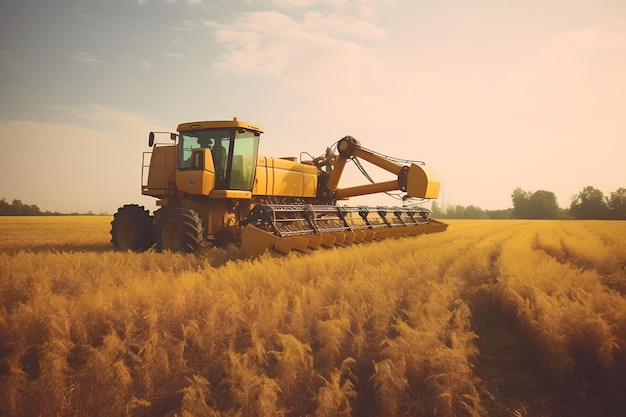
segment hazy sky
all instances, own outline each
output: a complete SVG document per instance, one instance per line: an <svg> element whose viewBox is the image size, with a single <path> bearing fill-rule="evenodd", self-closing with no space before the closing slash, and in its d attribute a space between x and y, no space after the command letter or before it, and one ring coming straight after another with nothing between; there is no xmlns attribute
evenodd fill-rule
<svg viewBox="0 0 626 417"><path fill-rule="evenodd" d="M140 194L141 161L149 130L175 130L179 122L237 118L264 126L260 153L267 156L298 156L302 151L317 155L343 136L352 134L365 146L390 155L425 161L441 174L444 204L476 205L486 209L510 208L513 189L554 191L561 207L568 207L572 196L590 184L608 194L626 183L626 0L511 1L323 0L6 0L0 2L0 198L38 205L42 210L110 212L125 203L153 204ZM376 203L394 204L385 196ZM351 172L347 184L358 181Z"/></svg>

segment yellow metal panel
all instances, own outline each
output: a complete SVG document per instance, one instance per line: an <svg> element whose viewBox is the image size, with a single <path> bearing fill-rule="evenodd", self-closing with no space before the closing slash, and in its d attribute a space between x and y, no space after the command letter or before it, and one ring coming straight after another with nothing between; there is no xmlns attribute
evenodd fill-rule
<svg viewBox="0 0 626 417"><path fill-rule="evenodd" d="M154 148L151 156L147 182L142 188L142 194L146 195L150 195L158 197L163 196L170 187L170 182L174 182L174 175L176 168L177 151L176 146L158 146Z"/></svg>
<svg viewBox="0 0 626 417"><path fill-rule="evenodd" d="M335 243L336 239L337 239L335 235L326 233L321 235L322 240L321 245L325 247L332 247Z"/></svg>
<svg viewBox="0 0 626 417"><path fill-rule="evenodd" d="M210 205L206 205L207 211L206 210L207 226L206 224L207 233L210 237L215 238L215 234L229 225L229 212L231 205L224 199L223 201L212 201Z"/></svg>
<svg viewBox="0 0 626 417"><path fill-rule="evenodd" d="M209 196L210 198L227 199L248 199L248 200L252 198L252 194L250 191L236 190L213 190Z"/></svg>
<svg viewBox="0 0 626 417"><path fill-rule="evenodd" d="M344 242L346 239L346 233L342 232L335 232L333 233L332 233L335 237L336 238L334 244L340 246L344 246Z"/></svg>
<svg viewBox="0 0 626 417"><path fill-rule="evenodd" d="M319 249L322 244L322 237L318 235L307 235L308 240L308 247L312 249Z"/></svg>
<svg viewBox="0 0 626 417"><path fill-rule="evenodd" d="M313 166L281 158L268 158L260 157L257 166L257 170L253 192L257 195L283 196L300 197L315 197L317 189L317 168Z"/></svg>
<svg viewBox="0 0 626 417"><path fill-rule="evenodd" d="M422 165L411 164L407 176L407 196L412 197L434 199L438 198L440 189L440 181L438 176L432 168Z"/></svg>
<svg viewBox="0 0 626 417"><path fill-rule="evenodd" d="M303 196L312 197L316 196L317 192L317 176L318 172L316 167L307 165L300 164L303 169L303 187L302 194Z"/></svg>
<svg viewBox="0 0 626 417"><path fill-rule="evenodd" d="M255 195L266 195L268 194L267 190L268 182L267 162L265 157L259 156L257 161L257 165L256 170L252 193Z"/></svg>
<svg viewBox="0 0 626 417"><path fill-rule="evenodd" d="M308 248L309 244L310 241L309 236L292 236L285 239L289 239L291 244L293 245L293 249L303 252L309 252Z"/></svg>
<svg viewBox="0 0 626 417"><path fill-rule="evenodd" d="M261 256L266 252L273 249L287 255L293 248L294 243L288 239L284 239L262 230L261 230L249 224L244 229L241 236L241 245L246 256Z"/></svg>
<svg viewBox="0 0 626 417"><path fill-rule="evenodd" d="M212 172L201 170L193 170L189 171L179 171L176 175L176 185L179 191L187 192L187 193L195 195L209 195L214 188L215 180L215 176Z"/></svg>
<svg viewBox="0 0 626 417"><path fill-rule="evenodd" d="M302 181L302 174L296 170L292 170L283 167L284 164L279 160L274 160L274 192L276 195L287 196L301 196L303 186Z"/></svg>

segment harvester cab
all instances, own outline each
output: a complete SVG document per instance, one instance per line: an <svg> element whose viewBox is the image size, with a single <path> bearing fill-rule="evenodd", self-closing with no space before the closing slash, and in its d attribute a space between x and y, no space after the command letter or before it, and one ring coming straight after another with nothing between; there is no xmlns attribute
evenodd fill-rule
<svg viewBox="0 0 626 417"><path fill-rule="evenodd" d="M437 198L440 186L437 174L422 162L398 160L364 148L357 140L349 136L343 138L321 156L298 162L296 158L275 158L258 156L259 139L263 130L259 125L234 120L183 123L178 126L177 133L170 133L173 144L155 144L155 132L150 134L148 143L152 151L144 154L142 177L142 194L155 197L160 208L152 215L143 207L133 204L122 206L114 216L111 232L114 248L122 250L144 251L156 243L157 250L164 250L193 252L206 242L221 245L232 243L239 244L248 255L257 255L269 250L287 253L292 250L308 251L323 246L345 245L350 243L395 236L420 234L445 230L447 225L429 218L430 210L411 204L406 204L407 200ZM336 205L338 201L356 196L395 191L401 192L402 207L351 207ZM353 161L371 183L340 189L339 184L345 165ZM395 175L390 181L376 182L364 171L360 158Z"/></svg>
<svg viewBox="0 0 626 417"><path fill-rule="evenodd" d="M185 123L178 126L178 134L172 134L172 138L177 139L176 145L166 145L154 144L153 133L150 134L149 146L153 146L150 163L144 166L149 168L147 179L141 193L159 198L176 198L186 194L198 196L211 196L213 191L234 190L251 191L255 173L260 133L262 129L258 126L236 120L230 121L214 121Z"/></svg>

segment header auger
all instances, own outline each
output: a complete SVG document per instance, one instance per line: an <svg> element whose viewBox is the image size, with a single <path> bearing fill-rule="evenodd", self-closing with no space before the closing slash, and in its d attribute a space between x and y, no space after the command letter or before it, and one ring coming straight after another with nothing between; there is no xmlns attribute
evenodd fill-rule
<svg viewBox="0 0 626 417"><path fill-rule="evenodd" d="M119 250L144 251L155 245L158 250L194 252L205 243L219 245L238 244L248 256L255 256L271 250L286 254L293 250L305 252L322 247L343 246L358 242L444 231L448 225L429 218L430 210L410 203L415 200L437 198L440 186L436 173L422 162L401 161L364 148L357 140L349 136L342 138L321 156L298 162L295 158L277 158L257 156L262 127L234 119L230 121L205 121L179 124L177 133L169 133L174 144L155 144L155 133L150 132L149 141L152 151L144 153L142 180L142 194L157 198L157 209L152 216L144 207L134 204L122 206L113 217L111 233L113 246ZM351 197L384 192L396 196L404 201L403 207L351 207L336 204ZM338 188L347 161L353 161L371 183L359 186ZM374 182L361 165L360 158L393 174L397 178L384 182Z"/></svg>

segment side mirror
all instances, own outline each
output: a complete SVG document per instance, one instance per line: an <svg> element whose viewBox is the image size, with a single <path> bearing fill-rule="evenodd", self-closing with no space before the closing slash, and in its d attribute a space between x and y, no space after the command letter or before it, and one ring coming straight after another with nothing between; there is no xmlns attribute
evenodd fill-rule
<svg viewBox="0 0 626 417"><path fill-rule="evenodd" d="M150 132L149 135L148 146L151 147L155 144L154 143L155 137L154 132Z"/></svg>

